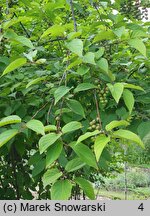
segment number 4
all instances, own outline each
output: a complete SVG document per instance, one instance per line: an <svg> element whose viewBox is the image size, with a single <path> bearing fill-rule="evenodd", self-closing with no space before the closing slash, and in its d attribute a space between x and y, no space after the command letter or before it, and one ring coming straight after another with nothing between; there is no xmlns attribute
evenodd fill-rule
<svg viewBox="0 0 150 216"><path fill-rule="evenodd" d="M138 208L139 210L143 211L144 209L143 203L141 203Z"/></svg>

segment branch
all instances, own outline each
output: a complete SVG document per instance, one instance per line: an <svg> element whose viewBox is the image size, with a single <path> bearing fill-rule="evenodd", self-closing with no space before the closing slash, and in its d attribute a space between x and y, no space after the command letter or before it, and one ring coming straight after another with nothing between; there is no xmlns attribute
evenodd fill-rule
<svg viewBox="0 0 150 216"><path fill-rule="evenodd" d="M20 24L20 25L24 31L27 37L30 38L30 35L22 23L23 22L19 22ZM17 14L14 12L15 17L19 18L18 17Z"/></svg>
<svg viewBox="0 0 150 216"><path fill-rule="evenodd" d="M50 42L54 42L67 40L67 37L63 37L65 38L57 38L49 40L45 42L39 44L44 45L46 43Z"/></svg>
<svg viewBox="0 0 150 216"><path fill-rule="evenodd" d="M60 107L59 121L58 119L57 124L57 132L60 132L60 125L61 127L60 123L60 119L62 115L62 111L65 98L63 96L62 101ZM67 86L67 71L66 69L62 76L61 81L60 79L59 86L60 86L64 79L65 81L65 86ZM67 64L66 66L67 68L69 64L69 60L67 60ZM69 51L68 54L68 58L70 54L70 53Z"/></svg>
<svg viewBox="0 0 150 216"><path fill-rule="evenodd" d="M102 130L102 124L100 114L98 102L96 92L95 90L94 95L96 105L96 109L99 122L100 127Z"/></svg>
<svg viewBox="0 0 150 216"><path fill-rule="evenodd" d="M15 185L16 195L17 200L21 199L20 198L19 185L19 184L17 176L16 168L17 170L17 164L15 156L15 149L13 145L12 144L11 152L11 156L10 154L11 159L12 169L15 181Z"/></svg>
<svg viewBox="0 0 150 216"><path fill-rule="evenodd" d="M54 98L53 98L49 107L49 109L47 115L47 124L49 124L49 118L52 107L54 103Z"/></svg>
<svg viewBox="0 0 150 216"><path fill-rule="evenodd" d="M46 103L33 115L31 119L35 118L35 117L41 110L45 108L48 103L49 102Z"/></svg>
<svg viewBox="0 0 150 216"><path fill-rule="evenodd" d="M77 32L77 25L74 12L73 4L73 0L70 0L70 5L72 14L72 18L74 23L74 31Z"/></svg>
<svg viewBox="0 0 150 216"><path fill-rule="evenodd" d="M9 2L10 1L6 0L6 15L10 14L9 13Z"/></svg>
<svg viewBox="0 0 150 216"><path fill-rule="evenodd" d="M98 8L96 3L93 4L93 5L97 12L99 16L101 22L103 22L103 20ZM108 14L104 7L103 6L102 4L101 6L108 17ZM106 27L111 28L108 26L110 25L105 22Z"/></svg>
<svg viewBox="0 0 150 216"><path fill-rule="evenodd" d="M97 7L96 3L94 4L93 5L97 12L99 16L101 22L102 21L103 21L100 13Z"/></svg>

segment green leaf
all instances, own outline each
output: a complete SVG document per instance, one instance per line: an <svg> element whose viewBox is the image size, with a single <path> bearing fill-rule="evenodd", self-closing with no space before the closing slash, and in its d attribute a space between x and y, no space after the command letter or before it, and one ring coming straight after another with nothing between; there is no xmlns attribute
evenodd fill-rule
<svg viewBox="0 0 150 216"><path fill-rule="evenodd" d="M18 130L14 129L10 129L10 130L5 131L0 134L0 147L1 147L6 143L17 134L18 134Z"/></svg>
<svg viewBox="0 0 150 216"><path fill-rule="evenodd" d="M11 115L9 116L8 116L4 118L0 121L0 127L10 124L19 123L21 122L21 118L19 116L15 115Z"/></svg>
<svg viewBox="0 0 150 216"><path fill-rule="evenodd" d="M14 41L15 42L19 42L19 43L32 49L34 48L34 47L30 39L23 36L18 36L14 31L9 29L10 30L8 30L4 33L4 37L9 39L10 40Z"/></svg>
<svg viewBox="0 0 150 216"><path fill-rule="evenodd" d="M96 86L90 83L82 83L78 85L74 90L75 93L82 91L88 90L91 89L98 88Z"/></svg>
<svg viewBox="0 0 150 216"><path fill-rule="evenodd" d="M81 187L79 188L82 188L87 197L88 197L92 200L96 199L95 198L94 189L91 183L87 180L80 177L76 177L78 178L75 178L75 182Z"/></svg>
<svg viewBox="0 0 150 216"><path fill-rule="evenodd" d="M85 115L84 110L80 102L76 100L71 99L67 101L67 106L75 113L79 115L80 115L85 118Z"/></svg>
<svg viewBox="0 0 150 216"><path fill-rule="evenodd" d="M32 171L32 177L34 177L41 173L45 168L45 159L40 159L42 160L37 161L35 165L34 163L34 167Z"/></svg>
<svg viewBox="0 0 150 216"><path fill-rule="evenodd" d="M4 29L8 29L9 27L18 23L19 22L31 22L32 20L32 18L27 16L22 16L18 17L17 18L15 17L14 19L10 19L9 21L3 23L3 25Z"/></svg>
<svg viewBox="0 0 150 216"><path fill-rule="evenodd" d="M131 34L131 38L137 38L146 37L146 38L150 36L144 31L139 29L137 30L133 30Z"/></svg>
<svg viewBox="0 0 150 216"><path fill-rule="evenodd" d="M116 83L113 85L109 83L107 85L109 89L110 90L113 97L115 99L116 103L118 103L120 99L123 92L124 87L123 83Z"/></svg>
<svg viewBox="0 0 150 216"><path fill-rule="evenodd" d="M104 53L105 50L104 47L103 47L99 48L100 49L96 52L95 53L95 58L98 59L102 57Z"/></svg>
<svg viewBox="0 0 150 216"><path fill-rule="evenodd" d="M46 186L51 184L52 183L53 183L59 178L62 176L62 172L61 172L56 168L52 168L54 169L47 170L44 174L42 178L42 181L45 188Z"/></svg>
<svg viewBox="0 0 150 216"><path fill-rule="evenodd" d="M53 25L53 26L49 28L42 34L41 39L49 35L53 37L58 37L59 36L63 37L64 36L65 28L64 26L58 25Z"/></svg>
<svg viewBox="0 0 150 216"><path fill-rule="evenodd" d="M98 34L96 35L93 42L95 43L96 42L104 40L110 40L115 38L115 36L113 32L111 31L113 30L108 30L106 31L104 30L102 31Z"/></svg>
<svg viewBox="0 0 150 216"><path fill-rule="evenodd" d="M65 86L61 86L54 92L55 104L54 104L55 106L57 102L65 95L69 92L71 88L69 88Z"/></svg>
<svg viewBox="0 0 150 216"><path fill-rule="evenodd" d="M130 46L131 46L140 52L143 56L147 57L146 54L146 49L145 45L141 39L136 38L134 39L129 40L129 42L128 42Z"/></svg>
<svg viewBox="0 0 150 216"><path fill-rule="evenodd" d="M63 144L60 142L56 142L54 145L50 146L46 154L46 168L52 164L55 160L57 160L62 151L63 147Z"/></svg>
<svg viewBox="0 0 150 216"><path fill-rule="evenodd" d="M139 137L134 133L128 130L125 130L121 129L117 131L116 131L113 133L114 137L119 138L121 138L133 141L134 142L141 146L143 149L144 147L144 145L141 139L139 138L141 137Z"/></svg>
<svg viewBox="0 0 150 216"><path fill-rule="evenodd" d="M32 49L34 48L34 47L31 41L29 41L31 40L23 36L18 36L14 38L14 40Z"/></svg>
<svg viewBox="0 0 150 216"><path fill-rule="evenodd" d="M82 59L80 58L76 58L78 59L75 59L70 63L66 69L67 70L69 70L73 68L74 67L78 66L82 63Z"/></svg>
<svg viewBox="0 0 150 216"><path fill-rule="evenodd" d="M107 59L103 58L101 58L97 63L98 66L103 72L108 73L108 68L109 70L108 63Z"/></svg>
<svg viewBox="0 0 150 216"><path fill-rule="evenodd" d="M62 131L64 134L70 132L77 130L81 128L82 128L82 124L81 123L76 121L74 121L67 123L62 129Z"/></svg>
<svg viewBox="0 0 150 216"><path fill-rule="evenodd" d="M124 120L119 120L121 121L113 120L115 121L111 121L109 124L105 125L107 126L105 127L107 131L110 131L115 128L121 126L127 126L130 124L128 122Z"/></svg>
<svg viewBox="0 0 150 216"><path fill-rule="evenodd" d="M80 57L82 57L83 47L83 43L81 39L74 39L71 41L66 43L66 47L71 51L76 54Z"/></svg>
<svg viewBox="0 0 150 216"><path fill-rule="evenodd" d="M82 66L78 68L77 73L82 76L86 74L87 73L89 73L87 72L91 69L90 68L84 65L82 65Z"/></svg>
<svg viewBox="0 0 150 216"><path fill-rule="evenodd" d="M57 127L54 125L48 125L44 127L44 131L47 132L57 131Z"/></svg>
<svg viewBox="0 0 150 216"><path fill-rule="evenodd" d="M68 40L71 40L80 36L81 34L81 32L72 32L67 35Z"/></svg>
<svg viewBox="0 0 150 216"><path fill-rule="evenodd" d="M144 89L142 87L131 84L126 83L122 83L124 84L124 88L129 88L139 90L144 91Z"/></svg>
<svg viewBox="0 0 150 216"><path fill-rule="evenodd" d="M64 113L68 113L72 111L71 110L67 108L64 108L56 110L55 114L56 116Z"/></svg>
<svg viewBox="0 0 150 216"><path fill-rule="evenodd" d="M89 52L85 54L82 59L84 63L88 63L91 64L96 65L95 60L94 61L95 56L94 53L90 52Z"/></svg>
<svg viewBox="0 0 150 216"><path fill-rule="evenodd" d="M4 34L4 37L8 39L13 40L18 36L12 29L8 29Z"/></svg>
<svg viewBox="0 0 150 216"><path fill-rule="evenodd" d="M60 138L61 134L49 133L51 134L44 135L44 136L40 138L39 143L39 149L41 154L50 146L56 142L56 140L58 140Z"/></svg>
<svg viewBox="0 0 150 216"><path fill-rule="evenodd" d="M45 58L41 58L37 60L36 63L37 64L43 64L47 61L46 60Z"/></svg>
<svg viewBox="0 0 150 216"><path fill-rule="evenodd" d="M96 130L92 132L87 132L79 137L77 141L77 144L88 138L92 136L94 136L100 133L100 131L98 130Z"/></svg>
<svg viewBox="0 0 150 216"><path fill-rule="evenodd" d="M107 144L110 140L110 137L105 136L107 135L102 134L98 136L95 141L94 146L94 150L97 162L98 161L99 161L101 154L103 150Z"/></svg>
<svg viewBox="0 0 150 216"><path fill-rule="evenodd" d="M125 89L123 93L123 97L125 104L126 105L128 109L130 114L131 114L134 106L134 97L132 93L132 92L127 89Z"/></svg>
<svg viewBox="0 0 150 216"><path fill-rule="evenodd" d="M36 132L37 133L42 134L40 135L45 135L44 128L44 126L41 121L33 119L31 120L28 122L27 122L26 126L30 129Z"/></svg>
<svg viewBox="0 0 150 216"><path fill-rule="evenodd" d="M79 158L75 158L73 159L66 164L65 170L68 172L73 172L77 170L78 170L84 166L85 166L85 163Z"/></svg>
<svg viewBox="0 0 150 216"><path fill-rule="evenodd" d="M26 65L26 59L24 58L19 58L9 64L5 69L3 72L2 76L5 75L10 72L24 65L25 63Z"/></svg>
<svg viewBox="0 0 150 216"><path fill-rule="evenodd" d="M28 161L28 165L31 166L31 165L35 166L35 164L36 164L40 161L41 161L43 157L42 156L37 150L36 153L35 153L31 156L30 157Z"/></svg>
<svg viewBox="0 0 150 216"><path fill-rule="evenodd" d="M143 141L143 142L145 146L148 145L149 145L150 141L150 131L148 134L144 136Z"/></svg>
<svg viewBox="0 0 150 216"><path fill-rule="evenodd" d="M28 88L32 85L34 85L40 82L41 81L46 79L46 77L40 77L38 78L37 78L33 80L30 81L26 86L26 88Z"/></svg>
<svg viewBox="0 0 150 216"><path fill-rule="evenodd" d="M71 195L72 185L69 180L65 179L66 180L60 180L54 183L54 184L51 189L51 199L54 200L67 200L69 199Z"/></svg>
<svg viewBox="0 0 150 216"><path fill-rule="evenodd" d="M140 123L137 129L138 134L139 134L142 139L147 135L150 133L150 128L149 130L150 126L150 120L148 121L144 121Z"/></svg>
<svg viewBox="0 0 150 216"><path fill-rule="evenodd" d="M88 165L97 169L97 165L95 157L92 151L85 145L81 143L77 144L75 143L77 142L72 142L70 145L70 146L75 152L83 162L84 162Z"/></svg>
<svg viewBox="0 0 150 216"><path fill-rule="evenodd" d="M121 38L121 37L123 34L125 30L125 28L126 27L122 26L118 28L114 30L113 29L114 34L120 38Z"/></svg>

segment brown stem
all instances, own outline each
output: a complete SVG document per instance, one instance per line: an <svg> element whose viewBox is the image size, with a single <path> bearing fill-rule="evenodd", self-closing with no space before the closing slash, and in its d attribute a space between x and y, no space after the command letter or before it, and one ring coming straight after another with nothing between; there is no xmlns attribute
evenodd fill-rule
<svg viewBox="0 0 150 216"><path fill-rule="evenodd" d="M6 13L8 16L9 12L9 2L10 1L6 0Z"/></svg>
<svg viewBox="0 0 150 216"><path fill-rule="evenodd" d="M13 145L12 144L11 154L11 158L12 168L14 176L15 182L16 196L17 200L21 199L20 198L20 195L18 182L16 170L17 166L15 156L15 149Z"/></svg>
<svg viewBox="0 0 150 216"><path fill-rule="evenodd" d="M39 44L44 45L45 43L54 42L64 41L67 40L67 37L63 37L62 39L61 37L59 38L53 39L46 41L42 43Z"/></svg>
<svg viewBox="0 0 150 216"><path fill-rule="evenodd" d="M72 14L72 18L74 23L74 31L77 32L77 25L74 12L73 4L73 0L70 0L70 5Z"/></svg>
<svg viewBox="0 0 150 216"><path fill-rule="evenodd" d="M48 103L49 102L46 103L33 115L31 119L35 118L35 117L41 110L45 108Z"/></svg>
<svg viewBox="0 0 150 216"><path fill-rule="evenodd" d="M49 107L49 109L47 115L47 124L49 124L49 118L50 114L54 101L54 100L53 98Z"/></svg>
<svg viewBox="0 0 150 216"><path fill-rule="evenodd" d="M93 5L97 12L99 16L101 22L102 21L103 21L100 13L96 5L97 4L93 4Z"/></svg>
<svg viewBox="0 0 150 216"><path fill-rule="evenodd" d="M30 35L22 23L23 22L19 22L20 24L20 25L24 31L27 37L30 38ZM15 17L19 18L18 17L17 14L14 12Z"/></svg>
<svg viewBox="0 0 150 216"><path fill-rule="evenodd" d="M124 167L124 177L125 189L124 187L125 200L127 200L128 191L128 187L127 174L127 160L126 162L127 149L125 145L124 147L124 154L125 158Z"/></svg>
<svg viewBox="0 0 150 216"><path fill-rule="evenodd" d="M60 106L60 110L59 119L57 122L57 126L56 124L57 129L57 133L61 132L60 131L60 119L62 115L62 110L64 101L64 97L63 96L62 101Z"/></svg>
<svg viewBox="0 0 150 216"><path fill-rule="evenodd" d="M83 192L83 200L87 199L86 198L84 191Z"/></svg>
<svg viewBox="0 0 150 216"><path fill-rule="evenodd" d="M100 114L99 107L98 103L96 90L95 89L94 95L96 107L97 115L99 122L100 127L102 130L102 125L101 118Z"/></svg>
<svg viewBox="0 0 150 216"><path fill-rule="evenodd" d="M103 21L102 17L100 13L96 3L93 4L93 5L97 12L99 16L101 22L102 21ZM108 14L106 10L105 9L102 4L100 6L102 7L104 11L107 15L108 17ZM108 29L109 27L110 29L109 24L105 23L105 24Z"/></svg>
<svg viewBox="0 0 150 216"><path fill-rule="evenodd" d="M38 200L42 199L41 198L42 189L43 189L42 179L40 177L39 183L39 187L38 196Z"/></svg>

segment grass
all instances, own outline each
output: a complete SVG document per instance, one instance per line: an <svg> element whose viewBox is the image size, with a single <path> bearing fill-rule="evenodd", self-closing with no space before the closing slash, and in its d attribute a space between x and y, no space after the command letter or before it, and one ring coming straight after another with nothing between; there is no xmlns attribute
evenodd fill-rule
<svg viewBox="0 0 150 216"><path fill-rule="evenodd" d="M150 164L141 164L143 165L138 165L139 168L145 168L150 169ZM134 164L134 166L135 166L135 165Z"/></svg>
<svg viewBox="0 0 150 216"><path fill-rule="evenodd" d="M136 189L128 191L127 198L129 200L144 200L150 198L150 188L136 188ZM125 200L125 196L124 191L110 191L110 190L108 191L104 189L100 189L98 195L99 193L99 196L105 197L109 198L113 200L115 199L116 200Z"/></svg>
<svg viewBox="0 0 150 216"><path fill-rule="evenodd" d="M130 165L129 169L127 172L127 188L128 186L127 199L130 200L143 200L150 199L150 187L148 187L150 184L150 165L148 164L143 164L141 165ZM121 200L125 200L124 183L124 173L118 173L115 178L107 178L107 177L103 179L105 183L105 187L101 185L100 189L95 189L96 194L98 193L99 196L109 198L113 200L116 199Z"/></svg>

